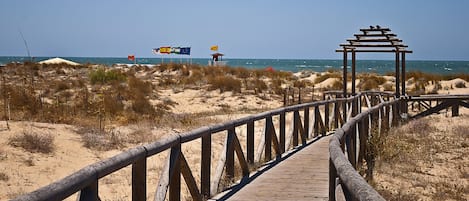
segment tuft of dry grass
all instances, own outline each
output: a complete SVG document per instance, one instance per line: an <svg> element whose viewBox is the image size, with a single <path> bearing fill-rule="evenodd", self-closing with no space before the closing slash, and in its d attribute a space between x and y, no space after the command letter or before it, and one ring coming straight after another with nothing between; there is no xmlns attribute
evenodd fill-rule
<svg viewBox="0 0 469 201"><path fill-rule="evenodd" d="M212 90L219 89L221 94L222 93L228 91L237 92L241 92L241 89L242 85L241 81L237 79L232 77L233 76L229 76L219 75L221 76L211 77L208 79L208 83L211 85L210 89Z"/></svg>
<svg viewBox="0 0 469 201"><path fill-rule="evenodd" d="M30 152L35 153L37 152L42 153L51 153L53 152L55 147L54 144L54 136L48 133L39 133L32 131L23 131L22 134L10 138L8 144L15 147L20 147Z"/></svg>
<svg viewBox="0 0 469 201"><path fill-rule="evenodd" d="M429 117L410 121L405 125L396 129L392 129L385 138L382 148L378 158L375 179L372 183L375 188L387 200L465 200L469 197L469 193L468 189L469 185L467 178L469 178L466 153L467 155L469 139L467 133L469 126L465 125L457 125L452 127L440 126L441 125L449 125L448 121L454 121L443 117L438 118ZM457 117L462 119L469 120L467 116Z"/></svg>
<svg viewBox="0 0 469 201"><path fill-rule="evenodd" d="M0 181L8 181L9 180L9 176L5 173L4 172L0 172Z"/></svg>

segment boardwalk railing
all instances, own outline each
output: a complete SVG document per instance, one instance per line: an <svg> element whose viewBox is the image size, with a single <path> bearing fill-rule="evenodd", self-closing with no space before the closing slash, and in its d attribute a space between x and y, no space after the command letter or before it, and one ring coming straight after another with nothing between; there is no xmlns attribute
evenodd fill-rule
<svg viewBox="0 0 469 201"><path fill-rule="evenodd" d="M231 184L249 179L251 172L257 164L261 164L274 160L282 160L285 152L307 144L309 140L325 135L327 131L337 128L330 142L329 200L335 200L336 187L340 184L347 200L384 200L365 180L356 170L366 158L367 140L376 133L384 133L392 126L396 126L399 122L401 111L405 111L409 99L403 98L396 101L391 93L375 92L363 92L347 98L337 98L337 94L332 93L327 95L333 99L290 106L211 126L199 128L186 133L169 136L153 143L133 148L115 156L88 166L64 178L30 193L21 196L13 200L62 200L78 192L78 200L100 200L99 193L99 180L126 167L131 166L131 178L132 200L146 200L148 196L147 189L148 180L147 175L148 170L147 161L151 156L168 153L168 159L165 167L160 173L159 182L153 200L181 200L182 177L192 200L204 200L226 189L223 183L227 181ZM198 158L200 162L200 172L193 172L182 150L189 143L200 143L201 150ZM225 134L225 144L218 154L220 155L216 164L212 159L214 158L212 138ZM467 106L467 102L456 102L460 105ZM256 132L259 128L264 131ZM369 108L362 112L365 107Z"/></svg>
<svg viewBox="0 0 469 201"><path fill-rule="evenodd" d="M360 94L351 99L336 99L307 103L286 107L207 127L203 127L186 133L169 136L153 143L133 148L108 159L92 164L64 178L30 193L20 196L14 200L62 200L79 191L79 200L99 200L99 186L106 182L99 182L102 178L131 165L131 178L132 200L146 200L147 196L148 170L147 163L148 157L169 152L168 161L160 174L158 186L155 193L154 200L181 200L181 174L193 200L204 200L224 190L223 182L227 181L233 182L249 178L252 167L273 160L281 160L285 152L298 146L306 145L307 141L324 135L330 130L339 127L349 118L353 108L358 108L352 104L360 104L349 100L364 100L377 100L377 96L370 93L372 95ZM200 163L200 172L193 172L182 150L189 143L200 143L201 151L197 157ZM225 143L217 162L212 161L213 149L212 137L225 135ZM256 128L261 128L262 132L255 132ZM255 136L259 143L255 144ZM245 143L239 137L245 138ZM246 135L240 136L241 132ZM213 171L211 167L216 167Z"/></svg>
<svg viewBox="0 0 469 201"><path fill-rule="evenodd" d="M351 200L357 199L360 200L384 200L366 181L356 170L365 158L368 141L372 132L383 133L392 125L397 125L400 116L399 115L400 100L395 100L385 101L381 98L378 104L373 106L371 101L366 101L369 109L358 114L354 111L359 111L359 105L360 101L359 96L347 98L346 102L351 102L353 114L342 127L337 129L331 139L329 147L330 152L329 189L329 200L335 200L336 186L340 183L346 199Z"/></svg>
<svg viewBox="0 0 469 201"><path fill-rule="evenodd" d="M330 153L329 188L329 200L335 200L336 188L340 183L346 200L384 200L365 180L356 170L363 165L364 159L368 163L373 163L372 159L367 158L367 152L374 148L367 142L376 135L383 135L392 126L397 126L402 115L410 119L423 117L430 114L435 113L447 108L451 108L452 112L452 116L458 116L460 106L469 108L469 95L434 95L415 97L402 97L398 100L391 100L378 95L379 101L368 100L368 96L363 96L366 100L367 105L369 109L361 113L353 112L358 111L362 108L358 105L363 101L357 96L347 98L346 102L351 103L353 113L351 118L348 118L345 124L340 128L336 129L334 134L331 139L329 147ZM414 104L422 105L427 110L411 116L408 112L408 107L414 108ZM372 179L372 174L368 168L366 176ZM436 103L436 107L432 105L432 102Z"/></svg>

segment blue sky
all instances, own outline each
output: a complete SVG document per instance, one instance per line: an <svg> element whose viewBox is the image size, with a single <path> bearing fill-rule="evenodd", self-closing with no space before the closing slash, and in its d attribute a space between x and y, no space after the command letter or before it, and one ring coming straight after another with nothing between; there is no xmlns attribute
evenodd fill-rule
<svg viewBox="0 0 469 201"><path fill-rule="evenodd" d="M249 0L227 1L204 0L194 1L185 0L177 1L146 0L136 1L99 1L85 0L77 1L47 0L37 1L16 0L0 2L0 56L23 56L27 54L19 30L23 33L33 56L125 57L129 54L134 54L138 57L159 57L151 54L152 47L167 46L192 46L192 58L208 57L210 45L219 45L220 51L226 54L226 58L332 59L341 58L341 54L334 52L345 39L353 36L361 28L376 24L388 27L415 52L406 58L417 60L469 60L469 11L469 1L461 0L438 1L408 0L381 1L365 0L348 1L344 0L318 1L310 0L287 1L283 0ZM359 54L358 59L394 59L392 54Z"/></svg>

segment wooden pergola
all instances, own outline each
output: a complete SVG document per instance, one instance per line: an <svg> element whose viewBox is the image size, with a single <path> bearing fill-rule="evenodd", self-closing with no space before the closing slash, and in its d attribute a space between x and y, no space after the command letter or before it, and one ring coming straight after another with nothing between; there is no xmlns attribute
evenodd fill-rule
<svg viewBox="0 0 469 201"><path fill-rule="evenodd" d="M355 38L347 39L347 43L340 44L341 48L336 50L336 52L343 52L343 88L344 98L347 94L347 65L348 61L347 56L350 51L352 58L352 62L351 66L352 74L352 95L356 94L355 88L356 60L356 52L385 53L395 53L395 91L395 96L399 98L401 94L405 96L405 54L413 51L405 49L409 46L402 43L402 40L398 39L396 34L392 33L390 29L377 25L360 29L361 33L354 34ZM400 93L400 83L402 86L402 93ZM401 75L403 79L399 79Z"/></svg>

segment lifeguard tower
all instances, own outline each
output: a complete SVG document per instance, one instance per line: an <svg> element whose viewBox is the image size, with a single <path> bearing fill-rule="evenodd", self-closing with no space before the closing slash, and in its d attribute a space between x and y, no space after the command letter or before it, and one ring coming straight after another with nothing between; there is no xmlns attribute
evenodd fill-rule
<svg viewBox="0 0 469 201"><path fill-rule="evenodd" d="M222 57L225 55L221 53L216 52L218 53L215 53L211 54L212 58L213 59L209 60L208 65L211 66L225 66L227 62L225 61L223 61Z"/></svg>

